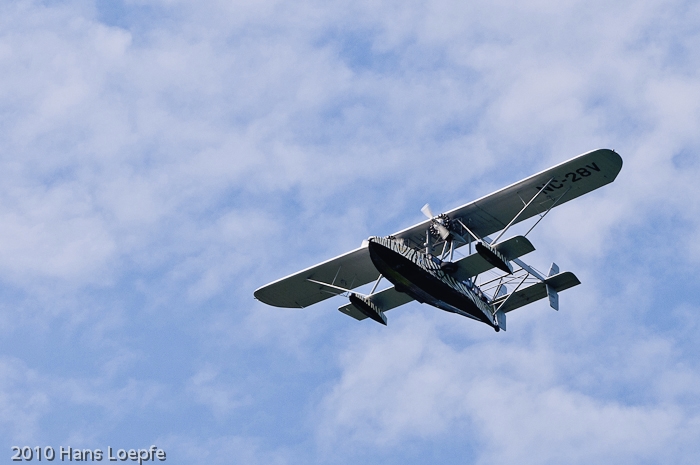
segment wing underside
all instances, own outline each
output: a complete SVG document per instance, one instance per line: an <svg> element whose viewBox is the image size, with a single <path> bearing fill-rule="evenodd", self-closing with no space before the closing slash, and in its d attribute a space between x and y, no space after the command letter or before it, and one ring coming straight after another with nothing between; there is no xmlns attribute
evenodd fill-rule
<svg viewBox="0 0 700 465"><path fill-rule="evenodd" d="M534 197L542 187L546 185L542 192L529 207L518 216L516 223L544 213L554 205L560 205L609 183L615 179L622 167L622 159L616 152L606 149L598 149L578 156L569 160L465 205L446 212L450 219L460 221L479 236L484 237L504 229L522 209L524 205ZM414 226L398 232L393 236L403 239L413 246L419 247L425 242L426 232L430 225L430 219Z"/></svg>
<svg viewBox="0 0 700 465"><path fill-rule="evenodd" d="M340 256L281 279L260 288L254 292L255 298L269 305L280 307L297 308L303 308L342 293L341 290L317 283L327 283L345 289L353 289L366 284L377 279L379 275L371 260L367 246L363 243L363 246Z"/></svg>

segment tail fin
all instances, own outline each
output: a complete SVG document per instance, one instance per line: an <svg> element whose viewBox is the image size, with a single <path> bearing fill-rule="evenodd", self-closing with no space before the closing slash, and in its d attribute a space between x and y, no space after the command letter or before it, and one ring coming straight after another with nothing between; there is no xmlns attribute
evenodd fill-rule
<svg viewBox="0 0 700 465"><path fill-rule="evenodd" d="M506 314L502 311L498 310L495 315L497 324L499 329L505 331L506 329Z"/></svg>
<svg viewBox="0 0 700 465"><path fill-rule="evenodd" d="M550 277L559 273L559 268L557 264L553 262L550 268L548 275L548 277Z"/></svg>
<svg viewBox="0 0 700 465"><path fill-rule="evenodd" d="M546 284L546 289L549 300L550 305L554 310L559 311L559 303L558 294L555 289L548 284ZM548 274L548 278L553 276L559 273L559 268L556 263L552 263Z"/></svg>

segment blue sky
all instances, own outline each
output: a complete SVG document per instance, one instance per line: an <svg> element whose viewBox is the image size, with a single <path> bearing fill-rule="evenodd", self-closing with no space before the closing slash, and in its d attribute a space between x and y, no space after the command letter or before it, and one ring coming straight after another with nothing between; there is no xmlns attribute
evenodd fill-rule
<svg viewBox="0 0 700 465"><path fill-rule="evenodd" d="M145 448L154 443L168 452L168 463L217 464L474 463L483 464L696 463L700 450L699 273L700 7L694 2L318 2L48 1L0 2L0 367L0 437L9 462L13 445L91 448ZM537 250L527 260L543 270L553 261L578 275L583 284L562 294L558 314L541 302L509 314L507 333L414 303L388 313L389 326L355 321L337 311L341 297L301 311L267 307L252 299L255 288L358 246L369 235L387 235L423 219L419 208L428 201L435 211L448 210L598 146L617 150L625 163L616 183L554 210L530 236Z"/></svg>

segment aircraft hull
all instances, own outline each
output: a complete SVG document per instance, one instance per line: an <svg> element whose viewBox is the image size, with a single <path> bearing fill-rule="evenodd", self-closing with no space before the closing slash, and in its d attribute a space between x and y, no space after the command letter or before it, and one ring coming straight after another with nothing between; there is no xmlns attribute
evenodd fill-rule
<svg viewBox="0 0 700 465"><path fill-rule="evenodd" d="M441 269L439 260L418 251L404 246L399 242L390 238L371 237L368 245L371 260L379 272L394 285L398 291L404 292L419 302L426 303L446 311L459 314L485 323L495 328L496 324L488 304L481 300L476 293L463 283L456 280Z"/></svg>

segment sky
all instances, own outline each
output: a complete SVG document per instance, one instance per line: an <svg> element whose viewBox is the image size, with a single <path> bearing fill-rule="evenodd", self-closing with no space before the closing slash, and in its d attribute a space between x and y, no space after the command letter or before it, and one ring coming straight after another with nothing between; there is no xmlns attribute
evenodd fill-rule
<svg viewBox="0 0 700 465"><path fill-rule="evenodd" d="M638 464L695 464L700 456L700 305L698 289L700 246L700 3L679 1L320 1L2 0L0 12L0 443L9 464L13 446L136 449L157 445L174 464ZM509 313L507 333L416 302L388 312L388 327L341 315L342 296L302 310L271 308L253 299L253 291L266 283L353 249L370 235L388 235L423 220L420 208L428 201L435 212L449 210L596 147L615 149L625 162L616 182L553 210L529 236L537 250L523 259L544 271L552 261L578 275L583 284L561 294L559 313L542 301Z"/></svg>

